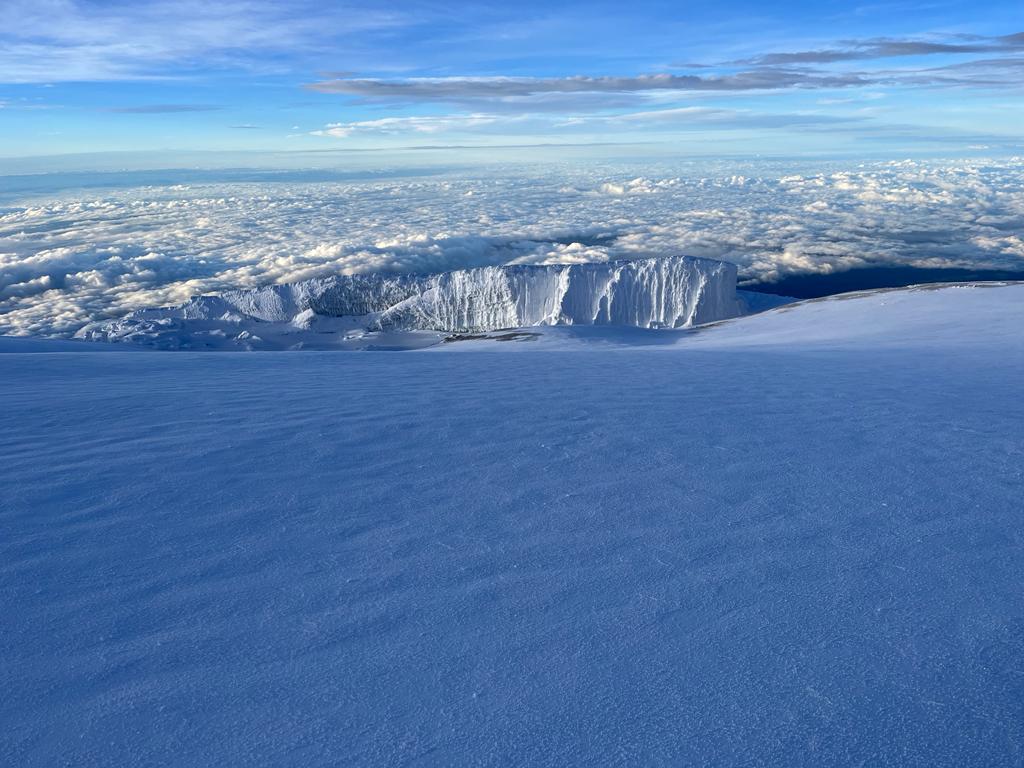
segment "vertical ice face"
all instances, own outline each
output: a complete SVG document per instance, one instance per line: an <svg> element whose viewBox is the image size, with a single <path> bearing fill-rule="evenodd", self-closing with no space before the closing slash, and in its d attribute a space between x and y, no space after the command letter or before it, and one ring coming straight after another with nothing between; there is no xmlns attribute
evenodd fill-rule
<svg viewBox="0 0 1024 768"><path fill-rule="evenodd" d="M382 312L377 322L383 327L456 331L482 331L537 325L573 324L578 325L605 324L660 328L679 328L735 316L742 311L735 293L736 269L732 264L703 259L678 257L594 264L489 267L453 272L430 277L429 288Z"/></svg>
<svg viewBox="0 0 1024 768"><path fill-rule="evenodd" d="M301 316L297 327L309 328L316 317L347 318L368 330L486 331L540 325L622 325L652 328L680 328L741 315L745 308L736 293L736 267L724 262L683 256L607 263L562 265L525 265L486 267L431 275L371 275L339 276L249 290L226 291L220 295L196 297L175 308L141 310L119 320L92 323L79 331L79 337L103 340L159 339L173 345L175 333L184 339L194 330L233 336L255 323L288 323Z"/></svg>

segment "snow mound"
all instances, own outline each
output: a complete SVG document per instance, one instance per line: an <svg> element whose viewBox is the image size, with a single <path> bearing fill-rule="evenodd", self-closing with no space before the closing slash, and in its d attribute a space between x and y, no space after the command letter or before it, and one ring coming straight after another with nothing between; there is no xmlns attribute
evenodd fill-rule
<svg viewBox="0 0 1024 768"><path fill-rule="evenodd" d="M96 322L83 327L75 336L94 341L126 341L164 348L193 348L197 342L210 347L216 339L237 338L243 332L263 336L252 331L255 324L285 324L292 345L296 335L335 333L343 331L388 332L402 331L481 332L517 327L561 325L617 325L647 328L684 328L734 317L749 311L736 290L736 266L724 262L683 256L653 259L566 265L522 265L494 266L427 275L361 275L337 276L250 290L227 291L218 296L196 296L178 307L140 310L120 319ZM342 323L320 322L323 318L347 320Z"/></svg>

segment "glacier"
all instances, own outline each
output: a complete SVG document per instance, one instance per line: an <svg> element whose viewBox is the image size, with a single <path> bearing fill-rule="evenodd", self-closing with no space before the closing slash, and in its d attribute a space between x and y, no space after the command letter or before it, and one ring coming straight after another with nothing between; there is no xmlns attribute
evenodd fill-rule
<svg viewBox="0 0 1024 768"><path fill-rule="evenodd" d="M1021 528L1024 475L1024 284L879 291L811 301L682 332L603 326L546 326L524 345L485 339L438 345L417 354L166 354L129 345L0 337L0 752L9 766L498 766L974 766L1018 768L1024 764L1024 550Z"/></svg>
<svg viewBox="0 0 1024 768"><path fill-rule="evenodd" d="M249 349L274 345L268 339L285 337L295 347L312 335L356 335L407 331L478 332L533 326L570 325L616 325L649 328L685 328L746 314L751 308L736 290L737 270L731 263L687 256L668 257L600 263L492 266L431 274L376 274L331 276L294 283L194 297L178 307L138 310L122 318L89 323L75 335L85 340L130 342L165 348L237 346Z"/></svg>

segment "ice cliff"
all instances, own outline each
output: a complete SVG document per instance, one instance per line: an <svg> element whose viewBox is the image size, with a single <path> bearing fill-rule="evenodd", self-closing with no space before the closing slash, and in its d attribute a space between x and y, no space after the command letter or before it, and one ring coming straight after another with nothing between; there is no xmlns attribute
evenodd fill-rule
<svg viewBox="0 0 1024 768"><path fill-rule="evenodd" d="M177 307L136 311L121 319L91 323L78 332L80 338L109 341L140 341L158 346L177 346L184 334L251 338L268 324L287 324L293 331L343 327L321 321L326 318L347 318L344 327L372 332L423 330L446 332L478 332L539 325L621 325L651 328L683 328L744 314L745 307L736 290L736 268L731 263L681 256L589 264L492 266L427 275L392 275L382 274L335 276L250 290L227 291L217 296L198 296Z"/></svg>

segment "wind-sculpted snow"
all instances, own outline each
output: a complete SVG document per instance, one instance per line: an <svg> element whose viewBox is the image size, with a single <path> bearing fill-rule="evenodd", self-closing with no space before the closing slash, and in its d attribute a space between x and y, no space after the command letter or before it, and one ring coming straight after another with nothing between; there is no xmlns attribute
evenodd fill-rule
<svg viewBox="0 0 1024 768"><path fill-rule="evenodd" d="M75 341L0 339L0 751L7 766L608 766L936 766L1018 768L1024 764L1024 622L1021 490L1024 480L1024 285L870 293L817 301L678 333L600 326L547 326L529 343L464 339L420 354L165 354L116 345L123 354L74 354Z"/></svg>
<svg viewBox="0 0 1024 768"><path fill-rule="evenodd" d="M95 341L122 341L166 348L219 348L229 339L245 349L278 347L269 337L285 335L287 347L302 345L311 335L389 331L484 331L540 325L618 325L648 328L682 328L737 316L745 309L736 293L736 266L724 262L681 256L677 257L593 264L488 267L430 275L373 275L339 276L246 291L228 291L219 296L198 296L175 308L136 311L123 319L87 324L77 336ZM325 325L323 320L344 318L350 321L342 327Z"/></svg>

